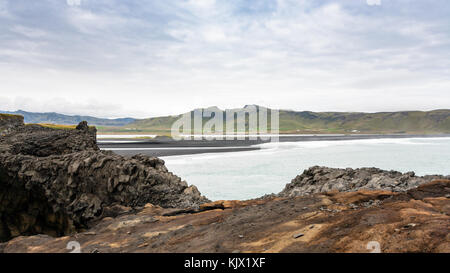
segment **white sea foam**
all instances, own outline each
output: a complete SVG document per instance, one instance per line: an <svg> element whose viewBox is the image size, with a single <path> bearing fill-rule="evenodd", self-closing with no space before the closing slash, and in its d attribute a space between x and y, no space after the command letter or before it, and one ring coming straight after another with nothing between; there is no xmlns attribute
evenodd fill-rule
<svg viewBox="0 0 450 273"><path fill-rule="evenodd" d="M449 137L442 137L437 138L395 138L373 139L344 140L320 141L308 141L286 142L273 142L254 145L263 149L285 149L308 148L321 148L333 146L354 145L375 145L384 144L407 145L439 145L439 140L444 141L450 140Z"/></svg>
<svg viewBox="0 0 450 273"><path fill-rule="evenodd" d="M228 146L230 147L161 147L155 148L141 147L143 148L138 147L124 148L125 147L111 148L102 148L102 150L125 151L129 151L154 150L222 150L235 149L246 148L244 147L234 147Z"/></svg>
<svg viewBox="0 0 450 273"><path fill-rule="evenodd" d="M256 156L265 156L277 154L283 151L291 151L305 149L323 148L336 146L357 145L377 145L390 144L397 145L395 144L408 145L439 145L439 140L444 141L449 141L450 137L442 137L438 138L423 138L381 139L344 140L334 141L309 141L287 142L274 142L252 145L252 147L260 148L260 150L243 151L220 153L222 152L191 155L178 155L165 157L172 165L184 164L195 161L198 162L211 160L235 158L239 160L243 158L249 158L249 160Z"/></svg>
<svg viewBox="0 0 450 273"><path fill-rule="evenodd" d="M136 140L111 140L107 139L109 140L105 140L99 139L101 140L97 140L97 143L139 143L142 141Z"/></svg>
<svg viewBox="0 0 450 273"><path fill-rule="evenodd" d="M146 138L144 137L153 138L157 136L158 135L149 135L145 134L141 135L111 135L97 134L97 139L125 139L142 138Z"/></svg>

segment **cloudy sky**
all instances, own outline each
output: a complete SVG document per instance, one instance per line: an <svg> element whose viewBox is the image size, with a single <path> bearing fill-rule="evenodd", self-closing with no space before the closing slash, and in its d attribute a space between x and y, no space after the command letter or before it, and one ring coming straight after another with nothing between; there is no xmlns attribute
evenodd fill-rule
<svg viewBox="0 0 450 273"><path fill-rule="evenodd" d="M424 110L450 107L450 2L446 0L344 0L340 1L312 0L24 0L0 0L0 110L54 111L69 114L86 114L104 117L132 116L141 117L180 113L197 107L218 106L222 108L241 107L246 104L258 104L275 108L320 111L366 111Z"/></svg>

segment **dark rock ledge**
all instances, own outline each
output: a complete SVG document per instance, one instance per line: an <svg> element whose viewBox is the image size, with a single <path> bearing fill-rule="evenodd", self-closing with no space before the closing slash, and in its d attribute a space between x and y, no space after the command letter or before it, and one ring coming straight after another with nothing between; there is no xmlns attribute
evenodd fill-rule
<svg viewBox="0 0 450 273"><path fill-rule="evenodd" d="M334 191L345 192L349 192L361 190L385 190L395 192L405 192L418 186L434 180L450 179L450 176L434 175L420 176L416 176L414 172L403 173L396 171L388 171L375 168L363 168L355 169L349 168L343 169L315 166L306 170L292 180L278 196L283 197L290 197L303 196L317 193Z"/></svg>
<svg viewBox="0 0 450 273"><path fill-rule="evenodd" d="M96 144L96 128L88 127L86 122L82 122L74 129L52 129L37 125L25 125L21 116L0 115L0 241L5 241L20 235L44 234L59 236L70 234L90 227L97 221L107 216L117 216L120 212L138 210L147 203L169 208L196 208L209 200L202 196L195 186L189 186L177 176L168 171L161 159L140 155L129 158L105 151L100 151Z"/></svg>

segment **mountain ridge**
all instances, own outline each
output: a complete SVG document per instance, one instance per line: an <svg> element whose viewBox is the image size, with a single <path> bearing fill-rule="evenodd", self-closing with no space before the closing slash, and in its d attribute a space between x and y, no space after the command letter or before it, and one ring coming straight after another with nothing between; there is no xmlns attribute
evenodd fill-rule
<svg viewBox="0 0 450 273"><path fill-rule="evenodd" d="M450 109L438 109L429 111L408 111L367 113L363 112L319 112L307 111L279 110L279 133L378 133L382 134L387 133L431 133L446 134L450 133ZM180 118L184 114L176 115L141 119L126 125L127 129L138 131L169 132L173 123ZM249 104L245 108L240 108L221 110L223 112L229 110L238 112L241 111L248 111ZM254 105L257 112L263 106ZM207 110L215 107L199 108L197 110ZM203 118L203 126L206 121L211 118ZM195 111L188 112L193 116ZM246 128L248 128L248 119L246 123ZM250 112L254 110L250 107ZM270 117L267 122L270 123Z"/></svg>
<svg viewBox="0 0 450 273"><path fill-rule="evenodd" d="M368 113L364 112L337 112L333 111L325 112L285 110L279 110L280 124L280 133L311 133L315 134L332 133L373 133L386 134L394 133L407 134L411 133L442 134L450 134L450 109L438 109L429 111L411 110L413 111L379 112ZM77 115L73 116L54 113L36 113L19 110L17 111L0 111L0 113L23 115L26 123L51 123L69 125L77 124L85 119L91 125L100 126L98 131L115 133L124 132L147 132L168 134L171 130L172 124L184 114L162 116L142 119L129 118L107 119ZM270 110L271 109L257 105L247 105L242 108L227 109L223 110L215 106L203 108L197 108L189 112L193 116L196 110L205 110L222 112L229 111L239 112L244 111L249 112L262 109ZM203 125L211 118L203 117ZM245 126L248 128L248 119Z"/></svg>

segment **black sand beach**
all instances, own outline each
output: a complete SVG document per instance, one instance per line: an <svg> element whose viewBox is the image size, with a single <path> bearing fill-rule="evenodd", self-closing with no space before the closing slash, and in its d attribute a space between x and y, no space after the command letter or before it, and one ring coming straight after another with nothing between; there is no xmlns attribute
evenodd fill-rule
<svg viewBox="0 0 450 273"><path fill-rule="evenodd" d="M186 139L177 141L169 138L157 139L100 139L98 141L98 146L104 150L111 150L118 154L122 155L131 156L137 154L144 154L157 157L168 156L193 154L231 152L257 150L261 148L254 145L270 142L266 140L252 140L248 139L244 140L209 140L205 139L197 140L190 140ZM430 135L415 135L393 134L386 135L366 134L353 135L280 135L279 142L321 141L335 141L350 140L373 139L425 138L440 137L450 137L448 134Z"/></svg>

